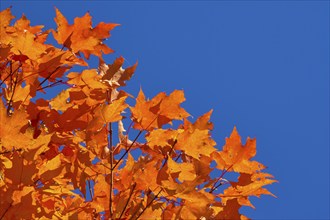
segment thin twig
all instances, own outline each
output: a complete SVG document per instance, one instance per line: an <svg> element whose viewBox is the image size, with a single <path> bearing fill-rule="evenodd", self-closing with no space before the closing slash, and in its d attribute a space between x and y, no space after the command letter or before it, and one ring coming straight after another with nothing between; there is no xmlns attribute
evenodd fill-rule
<svg viewBox="0 0 330 220"><path fill-rule="evenodd" d="M42 82L40 82L37 88L40 88L42 84L48 80L61 66L59 66L55 68Z"/></svg>
<svg viewBox="0 0 330 220"><path fill-rule="evenodd" d="M180 152L180 153L176 158L174 161L177 162L180 157L182 154L182 152Z"/></svg>
<svg viewBox="0 0 330 220"><path fill-rule="evenodd" d="M167 156L166 157L164 162L159 170L160 171L166 164L170 156L174 149L175 144L177 143L177 138L172 145L170 150Z"/></svg>
<svg viewBox="0 0 330 220"><path fill-rule="evenodd" d="M90 193L91 201L93 201L93 196L94 198L93 191L91 185L91 181L90 183L91 180L89 179L87 180L89 192Z"/></svg>
<svg viewBox="0 0 330 220"><path fill-rule="evenodd" d="M10 60L6 59L6 63L2 63L1 67L0 65L0 70L4 70L5 71L1 71L0 74L0 80L2 77L2 73L5 72L6 68L6 67L8 64L8 63L12 62ZM0 87L2 84L3 83L0 83ZM8 74L6 78L9 76Z"/></svg>
<svg viewBox="0 0 330 220"><path fill-rule="evenodd" d="M130 192L129 196L123 209L120 215L119 219L121 219L121 218L125 211L132 196L135 188L136 187L136 183L134 183Z"/></svg>
<svg viewBox="0 0 330 220"><path fill-rule="evenodd" d="M7 209L5 211L0 218L0 220L2 220L5 215L12 206L13 200L9 205Z"/></svg>
<svg viewBox="0 0 330 220"><path fill-rule="evenodd" d="M17 68L17 69L12 72L12 65L10 65L10 69L11 69L9 74L4 78L0 84L1 87L2 85L7 79L8 78L18 71L21 66L21 63Z"/></svg>
<svg viewBox="0 0 330 220"><path fill-rule="evenodd" d="M12 62L10 62L10 74L11 72L10 77L10 82L11 86L10 88L12 91L13 74L14 74L12 70Z"/></svg>
<svg viewBox="0 0 330 220"><path fill-rule="evenodd" d="M138 134L132 142L128 149L126 150L124 154L123 154L112 168L113 171L118 165L121 161L127 154L133 146L136 141L141 134L143 130L140 130Z"/></svg>
<svg viewBox="0 0 330 220"><path fill-rule="evenodd" d="M15 80L14 84L14 88L13 86L11 97L8 103L7 111L7 115L10 115L10 110L13 104L13 100L14 96L17 83L18 73L17 71Z"/></svg>
<svg viewBox="0 0 330 220"><path fill-rule="evenodd" d="M40 88L37 89L37 91L42 90L46 88L52 87L60 83L63 84L62 80L58 80L60 81L57 81L47 86Z"/></svg>
<svg viewBox="0 0 330 220"><path fill-rule="evenodd" d="M223 177L234 164L230 165L227 169L224 170L220 176L215 182L212 187L209 193L211 193L223 184L221 183L217 185L215 184L219 183L217 182L223 178Z"/></svg>
<svg viewBox="0 0 330 220"><path fill-rule="evenodd" d="M160 190L155 196L145 207L142 211L137 217L136 220L139 219L139 218L144 212L153 202L157 197L158 199L158 195L162 192L163 189L160 189Z"/></svg>
<svg viewBox="0 0 330 220"><path fill-rule="evenodd" d="M157 119L159 115L157 115L149 124L144 130L140 130L136 137L135 138L132 142L130 146L129 145L128 149L126 149L125 153L122 155L114 166L113 169L115 169L115 168L127 154L133 146L137 140L140 135L141 135L143 131L149 128L153 122Z"/></svg>
<svg viewBox="0 0 330 220"><path fill-rule="evenodd" d="M19 189L22 189L23 186L21 185L23 185L22 182L23 171L24 165L24 156L22 156L22 162L21 167L22 165L21 171L19 185Z"/></svg>
<svg viewBox="0 0 330 220"><path fill-rule="evenodd" d="M112 144L113 146L113 137L112 124L110 121L107 126L108 126L108 137L107 135L108 141L108 145L107 147L110 152L109 158L110 162L110 190L109 207L110 219L112 218L113 214L113 209L112 205L113 201L112 202L113 192L113 166L114 160L113 149ZM110 92L111 91L107 90L107 100L108 104L111 104Z"/></svg>
<svg viewBox="0 0 330 220"><path fill-rule="evenodd" d="M112 202L113 186L113 162L114 164L113 158L114 160L113 156L112 141L112 124L110 123L108 123L109 135L108 146L110 153L110 179L110 202L109 207L110 215L112 218L113 212Z"/></svg>

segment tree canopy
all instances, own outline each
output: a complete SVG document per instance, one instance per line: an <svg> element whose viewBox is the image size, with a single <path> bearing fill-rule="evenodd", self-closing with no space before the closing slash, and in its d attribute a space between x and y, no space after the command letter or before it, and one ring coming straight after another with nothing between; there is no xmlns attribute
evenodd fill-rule
<svg viewBox="0 0 330 220"><path fill-rule="evenodd" d="M123 89L134 73L137 66L124 67L124 57L118 57L111 63L107 63L106 56L114 51L103 42L110 37L110 31L118 25L102 22L93 27L91 14L87 13L82 17L75 18L73 24L69 23L63 14L57 8L55 20L57 28L44 30L44 25L31 26L29 21L24 15L14 22L10 7L0 12L0 84L1 88L0 113L0 219L160 219L248 219L238 210L243 206L254 207L250 200L251 196L272 195L264 186L276 182L272 175L264 172L265 166L252 158L256 155L256 139L247 138L244 144L235 127L222 148L218 147L210 135L214 125L210 120L212 110L191 122L189 113L180 105L185 99L183 90L176 90L169 94L162 92L149 100L141 89L136 98ZM65 89L48 101L38 95L47 92L48 88L64 84ZM96 56L99 60L98 69L91 69L87 66L91 56ZM227 179L228 173L236 173L239 178ZM48 43L48 37L51 33L57 43ZM84 68L81 72L73 71L78 65ZM127 99L136 100L134 105L128 104ZM212 171L220 175L211 175Z"/></svg>

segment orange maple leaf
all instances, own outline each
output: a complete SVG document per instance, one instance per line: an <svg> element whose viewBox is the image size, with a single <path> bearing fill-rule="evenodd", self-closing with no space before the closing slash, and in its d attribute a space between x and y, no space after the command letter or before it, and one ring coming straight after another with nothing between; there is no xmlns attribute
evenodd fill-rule
<svg viewBox="0 0 330 220"><path fill-rule="evenodd" d="M260 163L256 161L249 160L254 157L256 153L256 139L252 139L248 138L245 145L242 145L241 138L238 133L235 126L229 138L226 138L226 142L224 146L222 151L218 152L214 152L212 155L214 159L217 163L217 168L221 170L225 170L246 173L253 173L256 171L261 170L266 167Z"/></svg>
<svg viewBox="0 0 330 220"><path fill-rule="evenodd" d="M183 92L184 91L176 90L168 96L164 93L160 93L151 100L146 100L143 91L141 89L136 100L136 105L130 108L131 110L134 123L135 121L134 128L142 130L151 130L155 128L161 128L165 124L170 123L173 119L180 120L189 116L189 114L179 105L185 100Z"/></svg>
<svg viewBox="0 0 330 220"><path fill-rule="evenodd" d="M265 188L263 188L264 186L277 182L276 180L272 179L273 177L272 175L265 173L260 173L248 174L242 173L239 178L237 184L236 182L232 182L230 187L224 190L223 194L218 195L221 197L223 203L226 204L228 200L237 199L237 201L240 205L249 206L253 208L255 208L252 204L249 199L250 196L254 196L259 197L262 195L270 195L276 197Z"/></svg>
<svg viewBox="0 0 330 220"><path fill-rule="evenodd" d="M93 28L90 14L86 13L83 17L74 19L74 24L70 26L66 19L60 11L56 7L56 16L55 21L57 25L57 30L52 32L54 36L58 43L72 50L72 52L77 53L82 52L88 60L91 54L101 57L102 53L107 54L114 51L104 44L103 45L103 40L111 36L109 32L115 27L119 24L102 23L104 22L99 23L96 27Z"/></svg>

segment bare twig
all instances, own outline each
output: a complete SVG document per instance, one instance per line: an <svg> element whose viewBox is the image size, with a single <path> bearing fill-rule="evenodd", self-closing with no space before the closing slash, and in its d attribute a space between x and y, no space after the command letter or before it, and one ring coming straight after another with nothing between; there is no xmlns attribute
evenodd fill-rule
<svg viewBox="0 0 330 220"><path fill-rule="evenodd" d="M9 205L8 207L5 211L0 218L0 220L2 220L8 211L12 206L13 200Z"/></svg>
<svg viewBox="0 0 330 220"><path fill-rule="evenodd" d="M37 89L37 91L42 90L46 88L49 88L54 86L60 83L63 84L62 80L58 80L60 81L57 81L47 86L40 88Z"/></svg>
<svg viewBox="0 0 330 220"><path fill-rule="evenodd" d="M134 190L136 186L136 183L134 183L130 192L129 196L123 209L120 215L119 219L121 219L122 215L124 214L130 200L133 194Z"/></svg>
<svg viewBox="0 0 330 220"><path fill-rule="evenodd" d="M180 152L180 153L176 158L174 161L177 162L180 157L182 154L182 152Z"/></svg>
<svg viewBox="0 0 330 220"><path fill-rule="evenodd" d="M113 142L113 137L112 126L112 122L108 123L108 149L110 152L110 189L109 208L110 218L112 218L113 214L113 210L112 203L113 203L112 199L113 195L113 166L114 162L113 147L112 148ZM111 91L107 90L107 101L109 105L111 103L110 92Z"/></svg>
<svg viewBox="0 0 330 220"><path fill-rule="evenodd" d="M118 165L121 161L127 154L133 146L136 141L141 134L143 130L140 130L138 134L132 142L128 149L126 150L124 154L123 154L112 168L113 171Z"/></svg>
<svg viewBox="0 0 330 220"><path fill-rule="evenodd" d="M11 97L8 103L7 111L7 115L10 115L10 110L12 106L14 94L15 94L15 91L18 79L18 71L16 71L16 77L14 81L14 85L12 89L12 92ZM12 69L12 64L11 67ZM11 75L13 75L12 73Z"/></svg>
<svg viewBox="0 0 330 220"><path fill-rule="evenodd" d="M176 139L173 143L169 152L165 159L165 160L160 169L161 170L166 164L170 156L174 149L174 147L177 142L177 141Z"/></svg>
<svg viewBox="0 0 330 220"><path fill-rule="evenodd" d="M108 146L110 153L110 185L110 202L109 207L110 215L112 218L113 212L112 202L113 186L113 167L114 159L112 145L112 124L110 123L108 123L109 135Z"/></svg>
<svg viewBox="0 0 330 220"><path fill-rule="evenodd" d="M217 179L213 185L209 193L211 193L223 184L220 182L217 186L217 184L223 177L234 164L230 165L229 167L223 171L219 178L217 178Z"/></svg>
<svg viewBox="0 0 330 220"><path fill-rule="evenodd" d="M160 190L155 196L145 207L142 211L137 217L136 220L139 219L139 218L149 206L153 203L155 199L157 199L159 194L161 193L163 189L160 189Z"/></svg>
<svg viewBox="0 0 330 220"><path fill-rule="evenodd" d="M21 66L21 64L18 66L16 70L12 71L12 66L10 61L10 73L4 78L0 84L1 87L3 83L10 77L12 77L12 75L16 73L19 69Z"/></svg>
<svg viewBox="0 0 330 220"><path fill-rule="evenodd" d="M130 146L126 149L125 153L122 155L114 166L113 169L115 169L115 168L127 154L133 146L137 140L140 135L141 135L143 131L149 128L153 122L157 119L159 115L157 115L149 124L144 130L140 130L136 137L135 138L132 142Z"/></svg>
<svg viewBox="0 0 330 220"><path fill-rule="evenodd" d="M58 69L62 66L59 66L55 68L43 81L39 83L38 88L40 88L44 82L46 82Z"/></svg>

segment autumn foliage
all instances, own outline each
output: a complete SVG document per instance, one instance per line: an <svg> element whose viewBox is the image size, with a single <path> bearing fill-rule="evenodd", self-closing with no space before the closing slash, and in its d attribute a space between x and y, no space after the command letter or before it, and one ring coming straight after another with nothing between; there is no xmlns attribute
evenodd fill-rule
<svg viewBox="0 0 330 220"><path fill-rule="evenodd" d="M57 8L55 18L56 30L43 30L43 26L30 26L30 21L24 16L12 23L14 18L9 7L0 13L0 71L1 96L0 106L0 219L6 220L23 219L247 219L239 211L241 206L254 207L249 200L251 196L272 195L264 186L276 182L271 175L262 171L266 166L252 159L256 154L256 140L248 138L244 145L235 127L223 147L219 149L210 135L214 125L210 122L211 110L191 123L189 113L179 105L186 100L183 91L177 89L170 94L162 92L148 100L141 89L136 98L122 90L133 74L137 65L123 68L124 61L122 57L116 58L112 64L106 64L105 55L114 51L102 42L111 36L109 32L118 25L101 22L93 28L90 13L75 19L71 25ZM39 96L50 88L59 85L66 88L50 100L43 99ZM100 62L97 69L88 69L87 63L92 55L98 57ZM227 179L228 173L236 173L238 178ZM53 44L48 43L49 35L54 36ZM129 105L128 99L135 100L135 105ZM80 65L81 73L73 70Z"/></svg>

